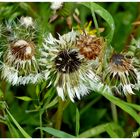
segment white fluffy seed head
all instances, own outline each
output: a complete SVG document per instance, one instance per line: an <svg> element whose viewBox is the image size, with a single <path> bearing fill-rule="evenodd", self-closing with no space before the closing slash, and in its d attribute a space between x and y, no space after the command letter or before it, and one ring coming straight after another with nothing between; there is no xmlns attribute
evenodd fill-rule
<svg viewBox="0 0 140 140"><path fill-rule="evenodd" d="M32 17L27 17L29 16L25 17L21 17L20 20L21 25L25 26L26 28L31 27L35 26L34 25L34 23Z"/></svg>
<svg viewBox="0 0 140 140"><path fill-rule="evenodd" d="M57 10L61 8L63 6L63 2L53 2L51 5L51 9L53 10Z"/></svg>

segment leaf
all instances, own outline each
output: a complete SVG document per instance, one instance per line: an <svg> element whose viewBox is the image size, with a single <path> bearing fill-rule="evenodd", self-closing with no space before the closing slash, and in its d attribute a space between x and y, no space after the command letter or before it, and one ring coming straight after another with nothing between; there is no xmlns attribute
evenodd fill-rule
<svg viewBox="0 0 140 140"><path fill-rule="evenodd" d="M107 127L105 127L106 131L109 135L111 138L118 138L119 136L117 134L110 125L109 123Z"/></svg>
<svg viewBox="0 0 140 140"><path fill-rule="evenodd" d="M15 97L17 98L24 101L28 101L27 102L32 100L33 99L27 96L23 96L21 97Z"/></svg>
<svg viewBox="0 0 140 140"><path fill-rule="evenodd" d="M53 98L53 101L52 101L46 105L46 103L43 107L43 110L47 109L54 106L54 105L58 103L58 99L57 96L54 100Z"/></svg>
<svg viewBox="0 0 140 140"><path fill-rule="evenodd" d="M14 118L10 112L9 112L7 108L6 109L6 110L9 116L12 120L21 133L25 138L31 138L29 134L22 128Z"/></svg>
<svg viewBox="0 0 140 140"><path fill-rule="evenodd" d="M114 34L115 26L114 21L110 13L106 10L97 4L95 3L83 3L81 4L89 8L90 10L91 8L91 13L93 11L103 18L108 24L110 28L110 31L106 37L106 38L109 44L111 42Z"/></svg>
<svg viewBox="0 0 140 140"><path fill-rule="evenodd" d="M131 103L125 102L125 104L133 108L138 111L140 111L140 105L135 104Z"/></svg>
<svg viewBox="0 0 140 140"><path fill-rule="evenodd" d="M111 95L107 93L105 93L101 95L103 95L103 96L116 105L126 112L135 119L138 124L140 124L140 115L138 115L136 111L123 101L118 98Z"/></svg>
<svg viewBox="0 0 140 140"><path fill-rule="evenodd" d="M13 138L19 138L20 136L18 132L14 126L12 124L8 118L6 119L7 123L10 133Z"/></svg>
<svg viewBox="0 0 140 140"><path fill-rule="evenodd" d="M40 129L46 132L47 132L52 135L59 138L75 138L75 136L74 136L62 131L49 127L39 127L36 129Z"/></svg>
<svg viewBox="0 0 140 140"><path fill-rule="evenodd" d="M79 134L80 126L80 114L78 108L76 106L76 136L80 135Z"/></svg>
<svg viewBox="0 0 140 140"><path fill-rule="evenodd" d="M111 131L119 129L118 130L120 129L122 131L121 127L115 123L113 122L109 122L111 123L107 123L99 125L84 132L79 135L79 138L87 138L96 136L102 133L107 132L107 128L109 131L108 126L111 130ZM114 134L113 136L116 136L117 134L116 135Z"/></svg>

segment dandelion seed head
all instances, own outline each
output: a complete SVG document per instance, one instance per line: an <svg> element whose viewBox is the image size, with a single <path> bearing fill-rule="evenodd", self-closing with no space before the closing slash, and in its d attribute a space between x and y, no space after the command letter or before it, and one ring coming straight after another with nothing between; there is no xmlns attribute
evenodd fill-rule
<svg viewBox="0 0 140 140"><path fill-rule="evenodd" d="M113 54L110 60L110 62L104 73L104 77L103 78L104 80L107 84L108 85L117 92L117 93L126 95L128 94L132 94L134 93L133 90L137 84L138 82L138 75L137 71L134 67L132 63L132 60L127 58L122 54Z"/></svg>
<svg viewBox="0 0 140 140"><path fill-rule="evenodd" d="M100 54L104 46L104 41L102 37L95 37L94 35L94 37L90 35L83 33L85 34L81 34L77 40L77 47L78 47L81 54L85 56L85 58L90 59L88 60L93 60L91 59L95 60Z"/></svg>
<svg viewBox="0 0 140 140"><path fill-rule="evenodd" d="M3 44L3 52L1 57L2 61L1 70L1 77L13 85L24 85L30 83L34 83L34 84L42 80L42 76L40 72L40 69L38 65L37 56L39 55L38 50L38 37L37 39L38 27L37 29L33 28L29 28L29 27L33 27L32 20L31 18L22 18L16 22L15 21L11 22L7 22L7 23L4 29L5 42L7 43Z"/></svg>
<svg viewBox="0 0 140 140"><path fill-rule="evenodd" d="M77 37L78 33L74 31L72 31L68 33L63 35L63 36L59 35L59 39L58 40L51 36L50 34L48 38L46 38L43 44L43 48L41 50L42 57L40 59L39 63L42 67L46 67L44 69L44 76L45 80L49 81L49 83L53 84L56 88L59 97L60 96L64 101L67 97L71 98L69 99L74 102L74 98L76 97L80 100L82 96L84 96L88 94L90 90L94 87L94 89L98 87L97 86L93 86L95 83L99 83L94 72L92 68L92 63L84 57L79 53L79 50L76 45L77 43ZM92 86L92 88L91 88L91 84Z"/></svg>
<svg viewBox="0 0 140 140"><path fill-rule="evenodd" d="M63 2L53 2L51 5L51 9L53 10L57 10L61 8L63 6Z"/></svg>
<svg viewBox="0 0 140 140"><path fill-rule="evenodd" d="M25 17L21 17L20 20L21 25L25 26L26 28L31 27L35 26L34 25L34 23L32 17L27 17L29 16Z"/></svg>

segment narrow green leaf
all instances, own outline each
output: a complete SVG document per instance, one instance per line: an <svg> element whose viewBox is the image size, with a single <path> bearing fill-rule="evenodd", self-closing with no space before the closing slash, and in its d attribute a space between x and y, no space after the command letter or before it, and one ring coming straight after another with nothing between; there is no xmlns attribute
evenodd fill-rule
<svg viewBox="0 0 140 140"><path fill-rule="evenodd" d="M119 137L115 132L110 124L108 124L106 128L105 126L106 131L111 138L119 138Z"/></svg>
<svg viewBox="0 0 140 140"><path fill-rule="evenodd" d="M80 126L80 114L78 108L76 106L76 136L80 135L79 134Z"/></svg>
<svg viewBox="0 0 140 140"><path fill-rule="evenodd" d="M121 130L121 127L116 124L117 123L111 122L109 123L107 123L99 125L86 131L82 133L77 137L82 138L87 138L96 136L102 133L107 132L106 128L108 127L112 128L112 132L114 130ZM116 134L112 135L115 136L115 135Z"/></svg>
<svg viewBox="0 0 140 140"><path fill-rule="evenodd" d="M110 31L106 37L106 38L109 44L111 42L114 34L115 26L114 21L110 13L106 10L97 4L92 2L93 3L83 3L81 4L85 6L90 9L91 9L91 13L93 11L103 18L108 24L110 28Z"/></svg>
<svg viewBox="0 0 140 140"><path fill-rule="evenodd" d="M53 102L52 100L49 104L46 105L46 103L43 107L43 111L45 109L47 109L54 106L54 105L58 103L58 99L57 96L54 100L53 98Z"/></svg>
<svg viewBox="0 0 140 140"><path fill-rule="evenodd" d="M125 102L125 104L133 108L138 111L140 111L140 105L135 104L131 103Z"/></svg>
<svg viewBox="0 0 140 140"><path fill-rule="evenodd" d="M6 120L7 122L7 123L10 133L13 138L19 138L20 136L18 132L14 126L12 124L8 118L8 116Z"/></svg>
<svg viewBox="0 0 140 140"><path fill-rule="evenodd" d="M39 96L40 92L40 86L38 84L36 87L36 95Z"/></svg>
<svg viewBox="0 0 140 140"><path fill-rule="evenodd" d="M6 109L6 110L9 116L12 120L16 126L25 138L31 138L29 134L22 128L14 118L10 112L9 112L7 108Z"/></svg>
<svg viewBox="0 0 140 140"><path fill-rule="evenodd" d="M31 101L33 99L27 96L23 96L21 97L15 97L17 98L24 101Z"/></svg>
<svg viewBox="0 0 140 140"><path fill-rule="evenodd" d="M123 101L118 98L111 95L107 93L102 94L103 96L116 105L126 112L135 119L138 124L140 124L140 117L134 109L129 106L131 105L125 104L127 103Z"/></svg>
<svg viewBox="0 0 140 140"><path fill-rule="evenodd" d="M52 135L59 138L75 138L75 136L74 136L62 131L49 127L39 127L36 129L40 129L46 132L47 132Z"/></svg>

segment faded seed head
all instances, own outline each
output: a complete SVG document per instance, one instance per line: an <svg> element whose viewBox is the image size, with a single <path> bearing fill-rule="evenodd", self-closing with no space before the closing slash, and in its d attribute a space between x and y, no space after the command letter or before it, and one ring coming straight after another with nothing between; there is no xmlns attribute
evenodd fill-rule
<svg viewBox="0 0 140 140"><path fill-rule="evenodd" d="M28 60L32 59L32 55L33 57L35 53L35 46L33 42L29 42L29 44L27 41L23 40L20 40L16 41L17 42L11 44L10 47L12 55L17 59L24 60Z"/></svg>
<svg viewBox="0 0 140 140"><path fill-rule="evenodd" d="M111 57L110 64L111 66L114 71L118 72L122 72L129 71L131 69L132 69L131 61L123 56L122 54L115 54Z"/></svg>
<svg viewBox="0 0 140 140"><path fill-rule="evenodd" d="M85 56L84 57L90 60L93 60L91 59L95 60L100 54L104 44L104 39L101 37L92 36L87 34L82 34L77 40L77 47L78 47L81 54Z"/></svg>

